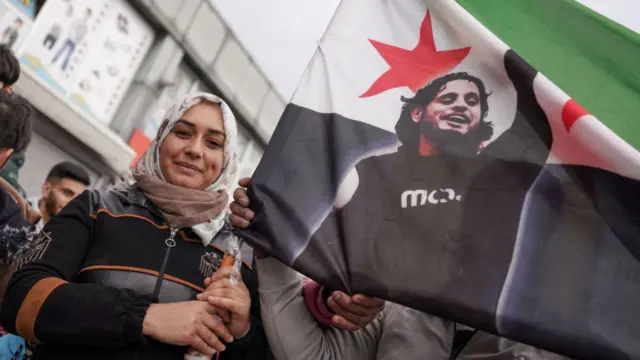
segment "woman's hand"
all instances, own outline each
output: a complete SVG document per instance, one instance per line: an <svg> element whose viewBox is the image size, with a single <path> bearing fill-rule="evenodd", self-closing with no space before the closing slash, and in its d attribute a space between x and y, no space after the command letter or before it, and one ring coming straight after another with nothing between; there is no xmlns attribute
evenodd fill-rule
<svg viewBox="0 0 640 360"><path fill-rule="evenodd" d="M206 355L213 355L215 351L220 352L225 350L225 346L218 338L222 338L228 343L233 341L233 337L221 321L214 316L216 312L216 307L204 301L188 301L182 302L150 305L143 322L143 330L144 334L164 343L182 346L189 345Z"/></svg>
<svg viewBox="0 0 640 360"><path fill-rule="evenodd" d="M234 201L230 205L230 209L232 214L229 218L231 225L240 228L246 228L253 219L255 215L252 210L249 209L249 200L246 188L249 184L251 178L241 178L238 183L241 187L235 190L233 195Z"/></svg>
<svg viewBox="0 0 640 360"><path fill-rule="evenodd" d="M229 267L219 269L210 280L206 280L207 287L205 292L197 295L197 300L202 300L219 309L228 311L230 320L227 326L230 333L237 339L244 337L248 332L250 328L250 310L251 300L249 292L241 278L236 277L236 283L232 284L230 278L234 273L234 269Z"/></svg>
<svg viewBox="0 0 640 360"><path fill-rule="evenodd" d="M255 215L253 211L249 207L249 200L246 188L249 184L250 178L241 178L238 183L241 187L235 190L233 195L234 201L230 204L230 208L232 215L228 218L232 226L239 228L247 228ZM254 247L254 253L257 259L261 259L267 257L268 255L259 249Z"/></svg>

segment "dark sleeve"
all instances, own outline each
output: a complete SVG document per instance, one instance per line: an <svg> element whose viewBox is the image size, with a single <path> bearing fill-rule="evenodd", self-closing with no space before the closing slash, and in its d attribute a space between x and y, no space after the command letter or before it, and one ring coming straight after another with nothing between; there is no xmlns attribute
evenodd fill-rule
<svg viewBox="0 0 640 360"><path fill-rule="evenodd" d="M9 226L15 228L27 227L32 226L27 220L22 217L22 213L20 208L16 202L10 194L4 190L5 189L0 188L0 227Z"/></svg>
<svg viewBox="0 0 640 360"><path fill-rule="evenodd" d="M227 349L221 354L221 360L229 359L238 360L252 360L269 359L270 349L266 337L261 319L259 298L257 277L255 272L243 266L242 274L245 284L249 290L251 299L250 315L251 328L245 337L226 345ZM255 259L252 267L255 269Z"/></svg>
<svg viewBox="0 0 640 360"><path fill-rule="evenodd" d="M30 250L29 260L33 260L15 273L9 284L4 298L1 315L2 324L6 330L34 342L114 348L121 347L128 343L137 343L143 341L142 323L151 299L127 289L119 289L93 284L79 284L74 282L87 254L93 243L93 231L94 221L91 216L92 192L86 191L64 207L60 214L49 221Z"/></svg>
<svg viewBox="0 0 640 360"><path fill-rule="evenodd" d="M553 136L549 120L539 103L535 94L534 85L535 79L539 73L511 49L505 55L505 69L517 93L517 109L514 120L510 128L485 148L482 152L511 161L526 161L541 165L546 163L553 140Z"/></svg>

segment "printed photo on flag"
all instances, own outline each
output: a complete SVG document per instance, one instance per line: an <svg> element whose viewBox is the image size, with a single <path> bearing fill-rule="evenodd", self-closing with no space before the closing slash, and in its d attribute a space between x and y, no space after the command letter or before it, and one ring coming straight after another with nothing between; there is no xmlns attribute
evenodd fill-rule
<svg viewBox="0 0 640 360"><path fill-rule="evenodd" d="M405 0L342 0L274 134L249 186L250 204L256 215L249 228L241 232L247 241L309 277L333 289L373 295L485 331L571 357L589 359L631 359L640 357L640 322L634 321L640 296L640 206L634 194L640 194L640 155L634 142L612 130L635 118L598 119L588 111L589 103L579 104L488 28L491 16L471 1ZM620 38L616 30L569 0L558 0L566 16L602 31L602 37ZM532 2L527 0L501 8L507 13ZM619 92L634 91L637 99L640 89L620 86ZM627 43L635 52L640 52L640 41Z"/></svg>

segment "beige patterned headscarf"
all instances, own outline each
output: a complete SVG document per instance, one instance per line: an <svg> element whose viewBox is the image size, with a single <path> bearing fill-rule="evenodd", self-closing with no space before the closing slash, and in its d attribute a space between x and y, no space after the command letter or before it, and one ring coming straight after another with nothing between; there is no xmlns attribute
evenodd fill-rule
<svg viewBox="0 0 640 360"><path fill-rule="evenodd" d="M228 194L229 187L235 183L237 174L237 129L235 117L227 104L220 97L207 93L198 92L187 95L180 104L169 109L163 120L156 136L133 170L133 175L136 180L136 184L145 194L160 210L169 224L178 227L191 227L200 238L205 246L209 244L214 236L223 226L227 216ZM208 101L220 105L225 129L224 158L222 172L212 185L203 190L189 189L173 185L166 182L161 171L159 157L161 145L166 137L188 109L203 101Z"/></svg>

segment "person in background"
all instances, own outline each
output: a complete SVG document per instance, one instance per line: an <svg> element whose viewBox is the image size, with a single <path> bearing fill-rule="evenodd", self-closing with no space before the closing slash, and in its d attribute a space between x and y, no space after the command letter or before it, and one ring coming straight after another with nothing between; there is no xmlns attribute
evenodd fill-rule
<svg viewBox="0 0 640 360"><path fill-rule="evenodd" d="M32 112L31 106L25 101L19 98L12 97L8 93L0 91L0 133L0 169L4 168L14 153L23 151L27 147L31 140L32 122L31 116ZM21 229L30 225L21 214L20 208L10 193L0 186L0 230L7 228ZM5 260L14 249L12 243L6 243L10 240L0 231L0 260ZM0 261L0 265L4 265L6 261ZM0 296L2 292L0 288Z"/></svg>
<svg viewBox="0 0 640 360"><path fill-rule="evenodd" d="M233 185L237 166L237 126L231 108L216 95L192 92L167 112L156 136L133 170L135 184L121 184L109 190L87 190L73 200L44 226L30 249L29 261L13 275L3 301L0 317L5 329L37 344L33 356L39 360L60 359L183 360L189 345L209 357L216 351L220 360L258 360L267 358L269 351L261 320L256 281L248 264L242 264L235 283L220 268L231 228L227 221L228 187ZM205 291L205 285L219 303L215 306L195 297ZM253 254L249 251L244 259L251 261Z"/></svg>
<svg viewBox="0 0 640 360"><path fill-rule="evenodd" d="M0 177L0 299L4 296L8 282L15 269L15 264L23 250L28 244L32 230L32 225L23 216L23 211L16 201L15 188L4 179ZM0 91L0 140L0 169L6 174L4 170L12 168L16 160L21 160L20 156L30 142L32 129L32 109L26 101L11 95L9 91ZM0 359L11 359L11 356L5 357L11 352L5 352L6 349L14 349L14 345L19 345L15 350L20 349L19 354L25 354L24 342L19 338L11 338L3 336L0 339ZM9 68L0 69L0 75L6 79L11 73ZM0 62L7 57L2 56L6 48L0 47ZM6 333L0 327L0 336Z"/></svg>
<svg viewBox="0 0 640 360"><path fill-rule="evenodd" d="M24 151L19 152L15 152L8 160L5 166L0 173L0 188L2 188L18 206L21 211L22 217L32 224L36 223L40 220L41 216L40 212L35 208L30 205L27 199L27 194L18 181L19 172L24 163Z"/></svg>
<svg viewBox="0 0 640 360"><path fill-rule="evenodd" d="M86 190L90 183L90 176L86 169L76 164L66 161L57 164L50 170L42 187L42 197L38 197L29 199L31 207L39 210L41 217L35 225L37 230L41 230L50 219L57 214L72 200Z"/></svg>
<svg viewBox="0 0 640 360"><path fill-rule="evenodd" d="M88 24L92 15L92 9L87 8L83 17L72 22L70 26L69 35L60 48L52 60L52 64L57 62L61 55L65 53L61 66L62 72L66 71L69 61L75 53L76 49L84 39L89 30L89 26Z"/></svg>
<svg viewBox="0 0 640 360"><path fill-rule="evenodd" d="M6 181L11 187L8 191L13 192L14 189L17 192L16 197L20 197L22 199L26 199L28 195L24 189L19 182L19 173L25 162L25 153L23 152L14 153L4 167L0 172L0 176L2 180ZM2 186L6 188L6 185Z"/></svg>
<svg viewBox="0 0 640 360"><path fill-rule="evenodd" d="M40 216L36 210L30 207L26 199L26 194L19 183L19 171L24 163L26 146L13 150L8 160L3 163L3 168L0 172L0 188L6 192L18 203L22 216L27 220L32 223L36 222ZM16 97L13 91L13 85L18 81L20 74L20 64L10 47L5 44L0 44L0 92L6 94L10 97ZM31 129L32 125L31 114L32 110L29 106L28 122L29 130L29 136L27 140L27 145L31 138ZM24 104L24 100L19 103Z"/></svg>
<svg viewBox="0 0 640 360"><path fill-rule="evenodd" d="M84 191L90 184L90 177L88 172L82 167L70 162L62 162L55 165L50 171L46 178L45 182L42 186L42 192L43 196L40 198L34 198L30 200L30 206L34 209L39 209L38 218L34 225L34 232L40 232L45 224L65 207L67 203ZM0 359L28 359L33 351L34 345L26 341L22 338L13 334L8 334L0 338Z"/></svg>
<svg viewBox="0 0 640 360"><path fill-rule="evenodd" d="M6 46L11 49L15 44L20 34L20 32L23 26L23 20L16 16L13 23L5 28L2 33L2 37L0 42Z"/></svg>
<svg viewBox="0 0 640 360"><path fill-rule="evenodd" d="M27 244L29 238L28 233L32 225L22 216L22 212L14 198L4 187L0 186L0 297L4 296L8 282L15 268L14 263L16 257ZM24 150L28 145L31 139L32 123L31 116L32 110L29 104L23 100L12 96L7 91L0 91L0 141L0 169L4 168L10 161L13 154ZM0 329L0 334L5 334L4 330ZM6 69L0 69L1 74Z"/></svg>
<svg viewBox="0 0 640 360"><path fill-rule="evenodd" d="M31 141L32 131L32 107L24 100L14 96L12 86L19 79L20 71L20 66L11 49L5 45L0 45L0 130L0 174L6 175L5 169L10 170L13 166L12 158L17 158L18 170L21 165L22 155ZM28 213L20 206L27 203L21 195L6 179L0 177L0 229L9 228L22 228L30 226L24 217ZM4 245L0 247L0 260L6 259L9 251L13 250L6 237L1 237L0 242ZM11 272L7 270L7 266L2 266L2 273L0 277L0 295L4 294L5 285ZM17 175L9 180L17 182ZM1 265L6 265L3 260Z"/></svg>
<svg viewBox="0 0 640 360"><path fill-rule="evenodd" d="M13 52L10 47L5 44L0 44L0 89L4 92L8 94L13 94L13 85L18 81L20 74L20 65L18 60L15 56Z"/></svg>

